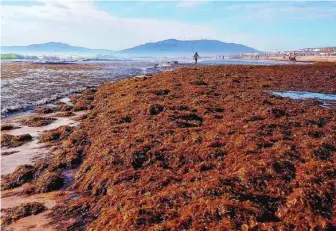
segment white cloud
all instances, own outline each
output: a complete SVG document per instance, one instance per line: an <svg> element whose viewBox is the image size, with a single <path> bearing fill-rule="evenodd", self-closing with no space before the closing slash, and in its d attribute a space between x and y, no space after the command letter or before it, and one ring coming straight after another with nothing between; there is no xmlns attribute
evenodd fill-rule
<svg viewBox="0 0 336 231"><path fill-rule="evenodd" d="M55 1L40 1L40 5L23 6L17 5L3 5L1 13L2 21L2 45L21 45L52 41L60 41L67 42L74 45L85 46L95 48L100 48L121 49L136 45L150 41L155 41L169 38L186 39L197 39L201 35L206 35L215 37L216 33L211 27L183 23L172 20L165 20L126 18L116 17L96 8L93 2L88 1L84 2L59 0Z"/></svg>
<svg viewBox="0 0 336 231"><path fill-rule="evenodd" d="M250 16L254 18L262 19L267 20L278 20L284 17L294 19L323 19L327 18L336 19L336 2L328 2L328 4L317 4L305 2L297 1L285 2L287 1L282 2L262 2L251 4L247 3L238 3L224 8L230 11L238 11L246 13L242 16Z"/></svg>
<svg viewBox="0 0 336 231"><path fill-rule="evenodd" d="M293 40L288 40L289 34L283 33L270 35L266 32L244 31L244 24L251 25L251 28L270 28L275 26L284 19L336 19L336 7L335 3L312 5L304 2L289 2L285 3L280 2L238 3L218 6L225 16L217 20L207 21L207 25L181 22L171 19L163 20L143 18L125 17L117 17L97 8L94 1L44 0L39 0L39 4L23 5L15 5L1 4L1 45L25 45L52 41L68 43L72 45L83 46L93 48L105 48L119 50L152 41L157 41L170 38L183 39L217 39L222 41L239 43L263 50L278 48L283 49L291 48L295 43L301 46L302 38L293 36ZM202 4L207 1L178 1L175 6L184 7L194 7L198 4ZM211 11L201 12L203 18L207 12L207 19L211 18ZM334 36L333 32L328 33L323 37ZM313 41L318 45L318 41L307 40L306 44ZM229 10L231 14L225 14Z"/></svg>

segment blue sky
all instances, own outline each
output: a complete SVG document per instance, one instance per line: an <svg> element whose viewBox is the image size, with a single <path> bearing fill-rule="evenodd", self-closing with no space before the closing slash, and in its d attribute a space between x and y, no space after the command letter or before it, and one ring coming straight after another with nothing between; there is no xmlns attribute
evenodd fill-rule
<svg viewBox="0 0 336 231"><path fill-rule="evenodd" d="M94 1L44 0L19 2L21 1L1 1L1 45L23 45L53 41L64 42L74 45L95 48L106 48L116 50L128 48L139 44L173 38L185 40L194 39L214 39L229 42L241 43L263 51L287 50L310 47L336 46L336 2L332 1L323 2L311 1L293 1L244 2L236 1L232 2L224 1L184 1Z"/></svg>

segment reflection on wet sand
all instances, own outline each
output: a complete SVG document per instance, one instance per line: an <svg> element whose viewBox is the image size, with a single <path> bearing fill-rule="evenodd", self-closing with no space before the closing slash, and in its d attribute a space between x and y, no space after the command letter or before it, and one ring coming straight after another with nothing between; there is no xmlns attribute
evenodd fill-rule
<svg viewBox="0 0 336 231"><path fill-rule="evenodd" d="M86 113L84 112L75 112L74 116L68 117L55 117L55 113L49 115L46 117L53 117L57 119L57 120L50 124L46 126L38 127L33 127L23 126L20 121L37 114L33 113L27 113L23 115L20 115L3 119L2 123L6 124L7 123L13 124L19 126L20 128L11 130L1 131L1 134L8 134L18 136L16 135L30 134L33 138L33 140L18 147L10 148L1 147L1 174L7 174L13 172L17 166L24 164L33 164L36 160L44 158L48 153L51 147L39 142L38 137L44 132L50 130L66 125L71 126L76 126L79 122L74 120L76 118Z"/></svg>
<svg viewBox="0 0 336 231"><path fill-rule="evenodd" d="M18 231L20 230L24 231L27 230L34 231L49 230L47 231L58 230L51 223L50 214L52 209L57 205L59 201L72 194L72 191L51 192L39 194L31 195L23 195L22 192L25 188L25 185L15 189L7 190L3 191L1 200L2 204L2 210L1 215L4 216L7 209L24 204L34 202L38 202L42 204L47 207L47 210L41 213L34 215L22 218L6 226L6 230L14 230Z"/></svg>
<svg viewBox="0 0 336 231"><path fill-rule="evenodd" d="M53 148L57 147L50 144L42 143L40 138L45 132L64 126L68 126L73 127L79 124L78 119L87 113L86 111L72 112L73 116L65 117L58 116L59 112L50 113L46 115L29 112L22 114L2 119L2 125L9 124L13 126L8 130L2 130L0 135L9 134L7 135L19 136L25 134L29 134L33 137L32 141L29 141L20 146L11 148L1 147L1 175L12 173L18 166L26 164L34 164L38 159L47 158L49 153L51 153ZM61 201L74 193L65 189L71 184L74 177L74 170L67 170L63 173L64 175L65 183L63 188L59 191L44 193L30 195L26 193L32 185L27 183L17 188L5 190L1 191L1 201L2 207L1 216L4 217L9 210L28 203L37 202L46 206L47 210L37 214L21 218L5 226L6 230L37 230L35 231L47 230L51 231L56 230L55 225L51 223L50 215L53 208ZM27 119L38 115L39 117L52 118L57 118L52 123L45 126L35 127L30 127L23 124L23 122ZM68 105L74 106L69 98L64 98L59 101Z"/></svg>

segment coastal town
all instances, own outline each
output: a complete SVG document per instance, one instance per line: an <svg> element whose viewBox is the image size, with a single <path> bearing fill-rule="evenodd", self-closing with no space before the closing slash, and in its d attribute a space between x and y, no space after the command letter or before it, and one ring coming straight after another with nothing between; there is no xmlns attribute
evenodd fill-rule
<svg viewBox="0 0 336 231"><path fill-rule="evenodd" d="M240 59L244 59L267 60L290 61L313 62L336 62L336 47L325 47L321 48L307 48L295 50L278 51L274 52L255 53L241 54L232 56L229 58Z"/></svg>

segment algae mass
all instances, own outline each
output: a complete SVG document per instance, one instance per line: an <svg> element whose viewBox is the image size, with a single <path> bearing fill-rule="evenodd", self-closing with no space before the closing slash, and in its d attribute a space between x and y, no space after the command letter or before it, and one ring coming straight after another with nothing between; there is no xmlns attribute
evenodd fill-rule
<svg viewBox="0 0 336 231"><path fill-rule="evenodd" d="M88 115L82 118L80 125L71 129L66 127L49 131L43 135L44 142L59 144L49 158L38 162L33 166L19 169L11 175L4 177L6 187L15 187L23 182L30 182L26 193L35 194L46 190L56 190L70 169L76 172L72 183L65 188L75 193L76 197L64 198L52 211L53 224L60 230L271 230L310 230L330 230L335 228L335 189L336 115L335 107L322 108L319 102L311 99L295 100L272 95L270 91L284 91L289 90L332 93L336 92L336 70L334 64L297 66L223 66L183 68L168 72L106 84L71 97L72 110L88 110ZM29 176L18 181L18 177Z"/></svg>

